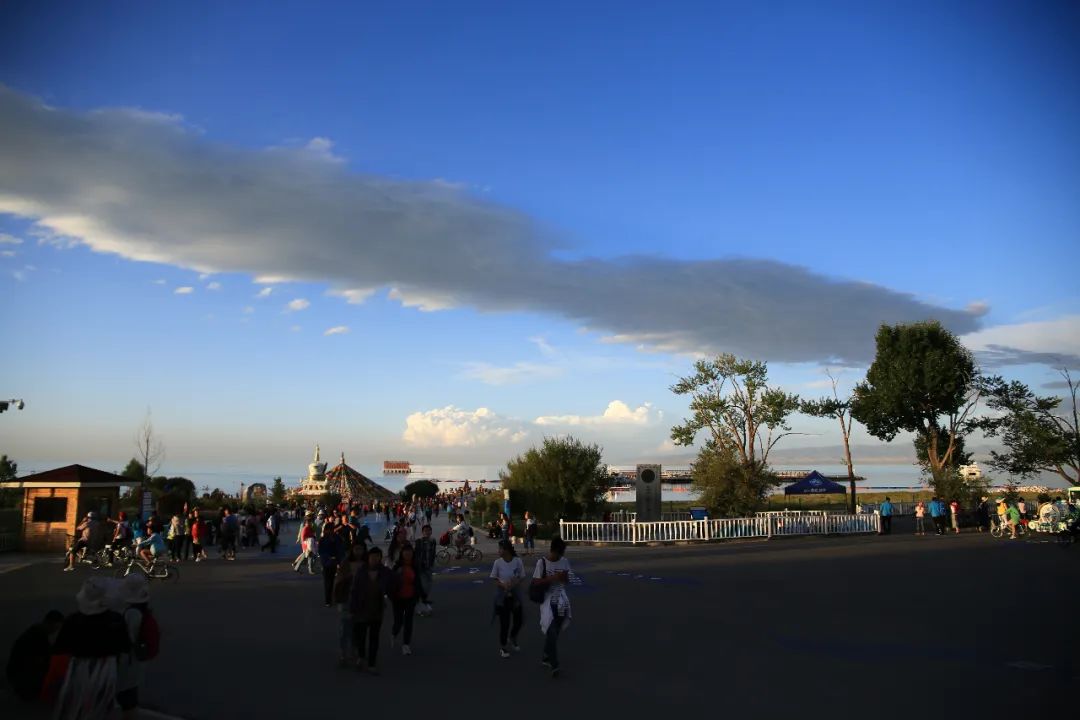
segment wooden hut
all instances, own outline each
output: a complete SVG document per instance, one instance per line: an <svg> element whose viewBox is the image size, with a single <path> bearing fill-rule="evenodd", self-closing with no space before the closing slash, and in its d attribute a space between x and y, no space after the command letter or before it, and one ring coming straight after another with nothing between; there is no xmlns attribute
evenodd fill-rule
<svg viewBox="0 0 1080 720"><path fill-rule="evenodd" d="M62 552L66 550L79 523L92 510L102 519L115 516L118 510L120 486L139 486L138 482L110 473L76 464L23 477L15 481L0 483L1 488L23 490L21 549L30 552Z"/></svg>

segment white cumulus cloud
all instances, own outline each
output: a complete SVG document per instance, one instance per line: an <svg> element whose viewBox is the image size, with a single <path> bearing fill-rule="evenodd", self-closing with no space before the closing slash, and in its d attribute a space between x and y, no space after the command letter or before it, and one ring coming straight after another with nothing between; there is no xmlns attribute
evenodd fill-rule
<svg viewBox="0 0 1080 720"><path fill-rule="evenodd" d="M174 290L174 294L182 295L186 295L194 293L194 288L191 286L182 286L178 287Z"/></svg>
<svg viewBox="0 0 1080 720"><path fill-rule="evenodd" d="M305 310L310 306L310 302L306 299L298 298L289 302L286 307L286 312L293 312Z"/></svg>
<svg viewBox="0 0 1080 720"><path fill-rule="evenodd" d="M324 336L328 336L345 334L349 332L349 327L342 325L338 325L340 326L335 326L328 329L324 332ZM299 329L299 326L293 326L294 328Z"/></svg>
<svg viewBox="0 0 1080 720"><path fill-rule="evenodd" d="M528 433L521 423L501 416L484 407L471 411L449 405L442 408L413 413L406 418L406 427L402 436L403 442L416 447L477 447L501 443L517 443L524 439Z"/></svg>
<svg viewBox="0 0 1080 720"><path fill-rule="evenodd" d="M1052 320L993 326L961 337L962 342L975 353L984 365L991 368L1006 365L1029 364L1041 363L1058 366L1080 367L1080 315L1068 315Z"/></svg>
<svg viewBox="0 0 1080 720"><path fill-rule="evenodd" d="M334 290L329 291L328 294L335 297L341 297L345 299L348 304L362 304L376 292L376 288L369 288L365 289L356 289Z"/></svg>
<svg viewBox="0 0 1080 720"><path fill-rule="evenodd" d="M554 416L540 416L534 421L537 425L548 426L570 426L589 425L593 426L612 425L647 425L662 418L662 413L654 409L651 403L645 403L633 409L620 400L612 400L601 415L593 416L570 415Z"/></svg>
<svg viewBox="0 0 1080 720"><path fill-rule="evenodd" d="M219 290L222 288L222 284L216 281L212 281L205 287L209 290Z"/></svg>

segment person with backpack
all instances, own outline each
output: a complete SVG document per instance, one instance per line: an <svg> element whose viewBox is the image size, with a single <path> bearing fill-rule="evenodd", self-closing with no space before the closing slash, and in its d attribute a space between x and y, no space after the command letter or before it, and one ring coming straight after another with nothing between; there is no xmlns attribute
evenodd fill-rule
<svg viewBox="0 0 1080 720"><path fill-rule="evenodd" d="M117 698L117 658L130 651L132 642L124 618L113 609L110 593L110 584L117 581L95 576L86 580L76 595L77 611L66 618L57 638L53 651L55 655L70 657L56 696L53 716L54 720L104 720L112 710Z"/></svg>
<svg viewBox="0 0 1080 720"><path fill-rule="evenodd" d="M552 538L548 554L536 562L529 594L530 599L540 603L540 628L545 637L542 664L549 669L552 678L557 677L560 669L557 647L559 634L570 625L571 607L566 590L571 569L569 561L565 557L566 542L557 536Z"/></svg>
<svg viewBox="0 0 1080 720"><path fill-rule="evenodd" d="M355 573L349 596L349 605L353 620L353 644L358 657L356 663L357 669L378 675L377 658L379 639L384 613L384 597L391 591L392 573L383 563L382 550L374 546L367 553L366 566Z"/></svg>
<svg viewBox="0 0 1080 720"><path fill-rule="evenodd" d="M495 582L494 612L500 622L500 657L505 659L510 657L510 648L515 652L521 651L517 641L518 634L523 622L522 589L525 578L525 570L522 560L517 556L512 542L505 539L499 542L500 557L494 561L490 576Z"/></svg>
<svg viewBox="0 0 1080 720"><path fill-rule="evenodd" d="M159 650L160 630L149 609L149 585L145 576L132 574L120 581L113 597L113 608L121 613L130 643L129 649L118 656L117 669L116 701L122 711L122 718L135 718L138 706L138 690L144 679L143 662L155 658Z"/></svg>

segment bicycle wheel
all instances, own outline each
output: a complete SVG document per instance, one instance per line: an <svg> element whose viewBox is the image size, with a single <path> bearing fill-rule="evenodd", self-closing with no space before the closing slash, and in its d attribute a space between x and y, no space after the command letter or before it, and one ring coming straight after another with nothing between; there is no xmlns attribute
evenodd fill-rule
<svg viewBox="0 0 1080 720"><path fill-rule="evenodd" d="M116 578L123 578L127 576L131 570L130 564L126 564L121 566L116 569L114 574Z"/></svg>
<svg viewBox="0 0 1080 720"><path fill-rule="evenodd" d="M482 560L483 555L481 551L474 546L470 546L466 549L465 558L471 562L478 562Z"/></svg>
<svg viewBox="0 0 1080 720"><path fill-rule="evenodd" d="M437 564L446 565L450 562L451 555L448 549L444 548L440 548L436 554L436 560Z"/></svg>

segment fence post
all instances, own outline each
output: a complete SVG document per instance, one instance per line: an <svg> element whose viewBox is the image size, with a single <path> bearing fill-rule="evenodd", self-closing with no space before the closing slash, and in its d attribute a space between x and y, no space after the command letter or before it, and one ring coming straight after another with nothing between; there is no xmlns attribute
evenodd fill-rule
<svg viewBox="0 0 1080 720"><path fill-rule="evenodd" d="M563 518L560 517L559 522L559 537L565 540L565 532L563 526Z"/></svg>
<svg viewBox="0 0 1080 720"><path fill-rule="evenodd" d="M767 538L771 539L773 532L773 519L770 515L765 518L767 526Z"/></svg>

